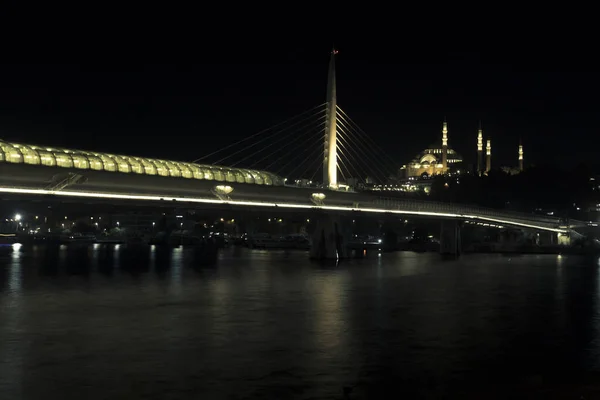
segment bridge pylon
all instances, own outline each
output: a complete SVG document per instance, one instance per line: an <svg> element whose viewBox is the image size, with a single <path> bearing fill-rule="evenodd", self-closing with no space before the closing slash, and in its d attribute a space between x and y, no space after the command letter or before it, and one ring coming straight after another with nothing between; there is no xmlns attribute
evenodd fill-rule
<svg viewBox="0 0 600 400"><path fill-rule="evenodd" d="M326 113L326 120L324 136L324 151L323 174L323 182L325 187L334 189L337 188L337 120L336 111L337 107L336 88L335 65L335 56L338 52L332 49L329 67L327 92Z"/></svg>
<svg viewBox="0 0 600 400"><path fill-rule="evenodd" d="M351 228L343 216L326 212L322 212L315 217L316 226L311 238L310 258L318 260L337 260L347 258L349 254L348 246L351 235Z"/></svg>
<svg viewBox="0 0 600 400"><path fill-rule="evenodd" d="M444 257L457 258L460 256L462 247L461 238L461 227L459 221L454 219L450 220L441 220L440 247L440 254Z"/></svg>

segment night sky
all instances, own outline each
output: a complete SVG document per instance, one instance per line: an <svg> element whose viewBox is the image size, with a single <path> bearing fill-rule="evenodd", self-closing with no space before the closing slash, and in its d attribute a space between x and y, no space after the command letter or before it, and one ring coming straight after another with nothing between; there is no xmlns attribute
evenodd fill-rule
<svg viewBox="0 0 600 400"><path fill-rule="evenodd" d="M327 68L331 43L321 40L290 40L284 45L278 40L241 40L234 43L213 43L197 48L193 59L165 58L161 64L138 64L115 57L105 57L79 64L1 64L0 69L0 138L14 141L190 161L291 117L325 101ZM527 164L553 161L568 167L580 162L597 163L597 149L590 144L597 139L600 120L596 63L589 63L573 49L567 53L523 43L519 46L498 44L481 50L470 46L448 46L424 47L396 42L337 40L338 104L400 165L406 163L420 150L441 140L441 125L445 115L448 121L450 145L463 155L467 162L474 162L478 119L482 120L485 135L492 135L494 164L516 165L518 141L522 137Z"/></svg>

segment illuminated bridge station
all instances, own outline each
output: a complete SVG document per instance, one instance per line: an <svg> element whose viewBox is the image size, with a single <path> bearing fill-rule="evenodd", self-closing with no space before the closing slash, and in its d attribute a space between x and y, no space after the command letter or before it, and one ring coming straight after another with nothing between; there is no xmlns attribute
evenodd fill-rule
<svg viewBox="0 0 600 400"><path fill-rule="evenodd" d="M283 185L283 179L271 173L263 171L207 165L176 161L171 161L140 157L127 156L59 148L49 148L31 145L4 142L0 140L0 162L11 164L24 164L34 166L39 166L67 168L84 172L90 171L113 172L137 175L169 177L233 183L240 183L262 185Z"/></svg>

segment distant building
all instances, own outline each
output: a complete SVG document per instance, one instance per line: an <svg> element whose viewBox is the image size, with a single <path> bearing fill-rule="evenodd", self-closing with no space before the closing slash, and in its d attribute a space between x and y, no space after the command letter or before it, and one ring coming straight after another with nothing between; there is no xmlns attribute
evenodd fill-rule
<svg viewBox="0 0 600 400"><path fill-rule="evenodd" d="M448 146L448 123L444 120L442 131L442 137L441 146L433 145L419 153L411 162L401 168L399 172L399 178L403 181L411 181L415 185L414 181L438 175L468 173L472 170L464 165L462 156L454 150ZM484 140L483 131L480 120L477 137L477 152L476 173L479 175L486 175L492 170L492 155L491 138L488 136L484 146ZM521 140L519 143L517 157L517 166L513 167L500 167L501 170L511 175L515 175L524 171L524 152Z"/></svg>
<svg viewBox="0 0 600 400"><path fill-rule="evenodd" d="M448 123L444 121L442 129L442 139L441 146L437 145L433 145L419 153L409 164L403 166L400 170L400 178L403 179L427 177L448 173L457 172L463 160L462 156L448 146Z"/></svg>

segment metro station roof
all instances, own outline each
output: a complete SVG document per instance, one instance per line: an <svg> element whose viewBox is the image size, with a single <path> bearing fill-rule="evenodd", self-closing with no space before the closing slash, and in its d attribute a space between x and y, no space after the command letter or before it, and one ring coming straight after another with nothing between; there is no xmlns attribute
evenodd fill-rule
<svg viewBox="0 0 600 400"><path fill-rule="evenodd" d="M220 182L242 183L262 185L283 185L284 179L270 172L248 169L175 161L164 160L151 158L112 154L24 144L9 142L0 140L0 162L58 167L82 170L89 170L179 178L206 180L212 180Z"/></svg>

